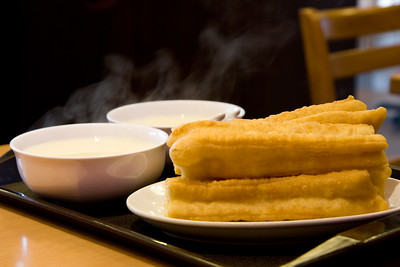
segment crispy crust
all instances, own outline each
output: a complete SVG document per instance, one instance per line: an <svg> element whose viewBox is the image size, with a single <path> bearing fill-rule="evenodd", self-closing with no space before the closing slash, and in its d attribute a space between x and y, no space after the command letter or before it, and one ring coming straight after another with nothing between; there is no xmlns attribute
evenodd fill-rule
<svg viewBox="0 0 400 267"><path fill-rule="evenodd" d="M199 132L201 128L205 131L212 129L219 129L222 131L255 131L266 134L271 132L280 133L288 133L309 134L311 133L325 135L345 136L350 135L368 135L376 133L373 126L365 124L332 123L322 123L315 121L309 121L300 123L296 121L278 122L272 123L263 119L254 119L250 120L246 119L235 119L231 121L197 121L181 125L181 126L174 128L166 144L170 147L179 139L189 134L195 130Z"/></svg>
<svg viewBox="0 0 400 267"><path fill-rule="evenodd" d="M337 123L360 124L365 124L372 125L376 132L377 132L385 119L387 115L387 110L382 107L377 108L379 109L371 110L355 111L351 112L347 111L329 111L316 114L304 117L291 120L292 122L303 123L301 122L316 121L322 123Z"/></svg>
<svg viewBox="0 0 400 267"><path fill-rule="evenodd" d="M176 174L193 179L224 178L257 177L263 177L318 173L322 170L331 171L354 168L371 168L388 162L383 150L387 148L387 141L382 135L374 134L367 134L363 135L349 131L341 131L341 125L320 125L323 130L323 134L314 133L307 130L316 128L298 127L304 132L285 133L283 129L268 132L263 130L244 127L240 130L235 128L207 127L193 128L189 133L175 141L170 148L170 156L174 164ZM330 127L329 131L323 126ZM319 123L310 123L315 125Z"/></svg>
<svg viewBox="0 0 400 267"><path fill-rule="evenodd" d="M367 105L361 101L357 100L352 96L348 96L348 99L340 100L329 103L315 105L307 106L291 111L287 111L280 113L276 115L272 115L266 118L268 120L271 122L275 122L286 121L300 118L320 113L330 111L361 111L367 109Z"/></svg>
<svg viewBox="0 0 400 267"><path fill-rule="evenodd" d="M246 179L236 179L205 181L198 181L182 178L167 178L167 197L168 201L165 206L167 216L181 219L219 221L255 221L308 219L352 215L383 210L387 209L387 203L377 192L377 188L371 183L369 171L363 170L350 170L316 175L301 175L293 177Z"/></svg>

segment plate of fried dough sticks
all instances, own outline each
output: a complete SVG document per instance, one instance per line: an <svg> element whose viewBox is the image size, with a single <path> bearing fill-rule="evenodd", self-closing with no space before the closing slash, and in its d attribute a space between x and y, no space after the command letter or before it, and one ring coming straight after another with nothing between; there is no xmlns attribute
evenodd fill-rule
<svg viewBox="0 0 400 267"><path fill-rule="evenodd" d="M385 108L370 109L361 101L350 96L346 99L324 104L308 106L259 119L236 119L229 121L198 121L181 125L174 128L167 142L176 175L161 182L147 186L133 193L127 200L127 206L135 214L169 234L183 238L216 242L274 242L297 242L314 238L322 238L361 223L400 211L400 181L390 178L391 171L385 152L388 145L384 136L378 130L386 118L387 112Z"/></svg>

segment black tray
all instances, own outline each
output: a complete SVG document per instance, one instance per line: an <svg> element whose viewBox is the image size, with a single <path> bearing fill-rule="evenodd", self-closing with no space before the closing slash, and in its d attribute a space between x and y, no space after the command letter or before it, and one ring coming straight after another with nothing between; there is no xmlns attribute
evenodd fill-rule
<svg viewBox="0 0 400 267"><path fill-rule="evenodd" d="M86 233L109 242L114 242L127 248L142 251L157 258L161 258L167 262L181 265L202 266L279 266L292 260L315 246L323 240L306 240L300 244L251 245L229 244L225 245L184 240L170 236L158 229L145 222L128 210L125 203L126 198L102 203L80 205L60 202L40 197L27 188L19 177L14 158L0 165L0 201L6 204L22 210L27 213L32 213L50 220L54 220L61 224ZM375 266L398 261L399 257L396 252L400 237L394 237L378 244L367 246L352 252L352 258L359 267L361 263L365 266ZM315 263L312 265L343 264L349 264L349 260L345 252L344 254ZM166 168L160 180L173 176L172 170ZM386 262L380 257L376 258L377 249L384 251ZM392 177L399 179L399 169L393 168Z"/></svg>

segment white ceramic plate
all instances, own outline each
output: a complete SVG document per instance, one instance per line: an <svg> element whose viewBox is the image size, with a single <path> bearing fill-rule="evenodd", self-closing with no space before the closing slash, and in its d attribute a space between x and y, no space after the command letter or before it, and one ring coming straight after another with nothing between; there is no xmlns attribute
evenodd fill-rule
<svg viewBox="0 0 400 267"><path fill-rule="evenodd" d="M351 216L307 220L264 222L217 222L197 221L169 218L164 215L165 189L165 185L164 181L153 184L138 190L129 196L127 200L127 205L130 211L149 223L161 229L169 235L177 236L181 238L202 241L224 243L291 243L323 238L329 236L367 221L379 218L400 211L400 181L392 178L389 178L386 184L386 199L389 204L389 210L380 212Z"/></svg>

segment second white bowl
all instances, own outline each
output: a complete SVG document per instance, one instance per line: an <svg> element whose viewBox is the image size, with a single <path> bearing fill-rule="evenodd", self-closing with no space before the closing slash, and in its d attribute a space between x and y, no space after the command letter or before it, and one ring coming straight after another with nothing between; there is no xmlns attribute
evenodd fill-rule
<svg viewBox="0 0 400 267"><path fill-rule="evenodd" d="M157 128L163 130L169 134L174 126L192 121L203 120L212 120L221 115L225 115L223 120L230 120L234 118L242 118L245 114L245 110L239 106L233 104L215 101L197 100L163 100L159 101L153 101L131 104L119 107L112 110L107 113L107 118L109 122L118 123L128 123L145 125Z"/></svg>

